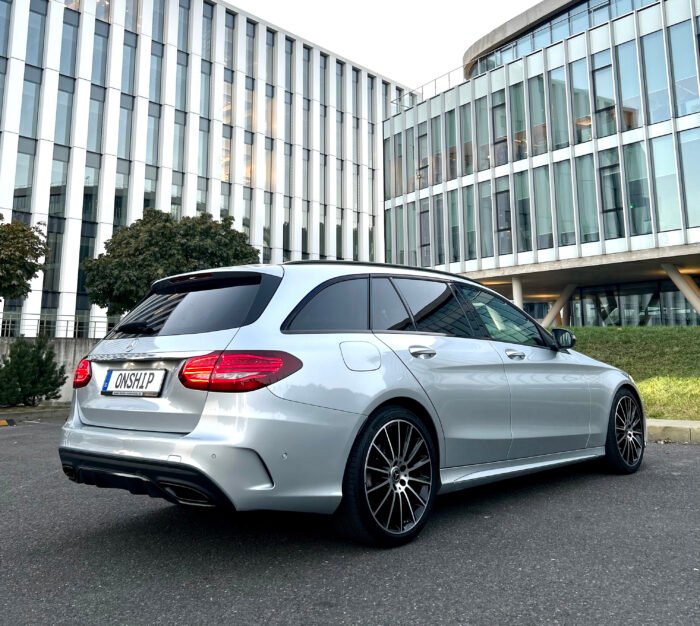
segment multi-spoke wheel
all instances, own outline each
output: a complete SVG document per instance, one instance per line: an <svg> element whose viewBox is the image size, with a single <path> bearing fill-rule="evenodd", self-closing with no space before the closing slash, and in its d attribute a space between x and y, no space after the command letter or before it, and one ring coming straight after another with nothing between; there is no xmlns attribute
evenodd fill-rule
<svg viewBox="0 0 700 626"><path fill-rule="evenodd" d="M644 450L644 438L642 409L636 397L627 389L621 389L616 395L613 402L611 411L606 444L606 459L613 469L622 473L633 473L638 469L642 461Z"/></svg>
<svg viewBox="0 0 700 626"><path fill-rule="evenodd" d="M413 413L402 407L386 407L373 416L353 447L345 475L343 501L339 513L339 520L344 530L358 540L389 546L401 545L411 540L420 532L432 508L436 490L438 470L434 442L424 425Z"/></svg>

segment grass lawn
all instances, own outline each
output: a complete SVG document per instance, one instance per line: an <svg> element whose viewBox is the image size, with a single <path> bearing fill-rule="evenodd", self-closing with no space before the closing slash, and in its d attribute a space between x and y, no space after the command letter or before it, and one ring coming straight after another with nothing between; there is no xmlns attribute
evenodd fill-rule
<svg viewBox="0 0 700 626"><path fill-rule="evenodd" d="M633 377L639 388L644 402L647 416L651 418L700 420L700 327L595 328L573 328L577 338L576 350L625 370Z"/></svg>

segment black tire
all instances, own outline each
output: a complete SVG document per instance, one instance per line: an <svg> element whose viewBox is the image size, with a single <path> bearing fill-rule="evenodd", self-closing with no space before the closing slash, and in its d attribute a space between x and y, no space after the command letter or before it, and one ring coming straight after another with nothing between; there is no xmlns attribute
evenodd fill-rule
<svg viewBox="0 0 700 626"><path fill-rule="evenodd" d="M641 465L643 458L645 445L644 440L642 408L636 396L628 388L622 388L616 393L611 406L605 450L605 459L608 467L616 473L623 474L631 474L637 471Z"/></svg>
<svg viewBox="0 0 700 626"><path fill-rule="evenodd" d="M343 483L343 500L336 514L336 523L342 534L358 542L388 548L403 545L411 541L421 532L431 514L439 484L439 466L435 443L422 421L410 410L397 406L386 406L372 415L355 442L349 456Z"/></svg>

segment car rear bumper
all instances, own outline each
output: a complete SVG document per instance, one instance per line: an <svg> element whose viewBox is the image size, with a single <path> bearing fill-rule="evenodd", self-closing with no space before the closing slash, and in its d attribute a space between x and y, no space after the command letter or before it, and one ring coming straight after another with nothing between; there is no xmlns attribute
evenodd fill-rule
<svg viewBox="0 0 700 626"><path fill-rule="evenodd" d="M81 422L79 404L74 401L71 415L63 428L59 451L64 467L75 481L105 487L116 487L184 503L205 506L230 503L237 511L261 509L332 513L340 503L346 461L355 436L364 420L364 416L281 399L266 389L244 394L210 393L200 420L192 432L185 435L89 426Z"/></svg>

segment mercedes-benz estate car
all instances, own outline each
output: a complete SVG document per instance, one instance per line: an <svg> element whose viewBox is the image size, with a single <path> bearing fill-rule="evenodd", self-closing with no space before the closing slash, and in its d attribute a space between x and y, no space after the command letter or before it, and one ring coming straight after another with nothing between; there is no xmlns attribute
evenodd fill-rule
<svg viewBox="0 0 700 626"><path fill-rule="evenodd" d="M438 494L521 474L601 457L618 473L632 473L640 467L645 445L645 422L641 399L632 379L626 373L572 350L576 338L564 328L549 332L505 298L475 282L452 274L386 265L339 262L293 262L288 264L232 267L175 276L156 281L141 303L82 360L75 371L73 408L63 429L59 452L65 474L77 483L119 488L193 506L227 506L239 511L266 509L335 514L344 531L358 539L387 547L413 540L427 522Z"/></svg>

